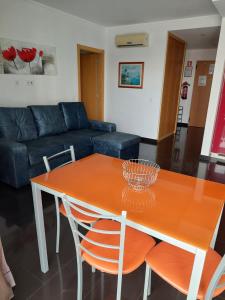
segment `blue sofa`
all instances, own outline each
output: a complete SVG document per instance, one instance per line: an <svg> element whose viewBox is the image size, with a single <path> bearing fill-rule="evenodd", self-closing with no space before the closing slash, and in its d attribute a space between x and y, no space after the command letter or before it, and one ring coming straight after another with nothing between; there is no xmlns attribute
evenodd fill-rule
<svg viewBox="0 0 225 300"><path fill-rule="evenodd" d="M28 184L31 178L45 172L42 156L48 156L66 149L72 144L75 150L76 160L96 152L102 153L123 158L130 158L138 156L140 138L136 136L119 133L120 137L116 136L113 139L113 148L109 147L107 153L105 144L109 138L108 135L116 132L116 125L112 123L88 120L84 106L82 102L62 102L57 105L35 105L24 108L0 108L0 181L8 184L16 188L18 188ZM104 137L102 151L100 145L101 140L96 138L101 136ZM64 157L54 161L56 165L64 159Z"/></svg>

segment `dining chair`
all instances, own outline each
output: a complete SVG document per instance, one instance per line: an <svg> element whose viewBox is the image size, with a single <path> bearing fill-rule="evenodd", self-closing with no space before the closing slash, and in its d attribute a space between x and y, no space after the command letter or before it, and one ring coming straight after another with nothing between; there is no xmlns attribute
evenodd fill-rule
<svg viewBox="0 0 225 300"><path fill-rule="evenodd" d="M50 161L59 157L69 154L70 155L64 159L62 164L58 164L56 168L58 168L66 165L75 161L75 156L74 147L70 145L69 149L60 152L48 157L44 155L43 159L47 173L48 171L49 173L52 169L50 163ZM59 253L59 249L60 231L60 213L64 216L66 217L66 212L63 203L59 204L59 199L56 195L55 197L56 215L57 223L56 244L56 253ZM83 222L92 224L98 219L84 215L76 211L72 211L72 212L77 218ZM93 271L94 273L94 269L92 269Z"/></svg>
<svg viewBox="0 0 225 300"><path fill-rule="evenodd" d="M194 261L194 254L172 245L165 242L161 242L153 248L146 256L146 268L143 300L147 299L151 292L151 270L152 270L167 282L182 293L186 295L188 294L189 285ZM225 255L222 257L214 250L210 248L207 252L201 280L198 293L198 299L203 300L210 300L222 293L225 289Z"/></svg>
<svg viewBox="0 0 225 300"><path fill-rule="evenodd" d="M77 261L77 272L78 280L77 299L82 300L82 294L83 279L82 270L82 262L85 261L94 268L102 272L117 275L117 287L116 300L121 300L122 275L130 273L138 268L143 263L148 252L155 244L155 240L151 237L126 225L126 212L123 211L120 216L94 213L90 213L75 204L66 195L62 198L67 215L71 228L75 244ZM78 212L98 219L92 227L82 222L72 214L72 208ZM83 234L83 229L87 230L87 234Z"/></svg>

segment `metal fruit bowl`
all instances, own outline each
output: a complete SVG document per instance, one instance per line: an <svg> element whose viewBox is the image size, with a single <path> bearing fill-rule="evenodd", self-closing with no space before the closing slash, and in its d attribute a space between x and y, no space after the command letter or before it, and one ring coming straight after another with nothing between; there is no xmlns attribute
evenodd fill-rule
<svg viewBox="0 0 225 300"><path fill-rule="evenodd" d="M123 171L123 175L127 182L130 187L137 191L140 191L145 189L151 185L156 181L160 167L159 165L153 162L147 160L139 159L132 159L125 161L122 165Z"/></svg>

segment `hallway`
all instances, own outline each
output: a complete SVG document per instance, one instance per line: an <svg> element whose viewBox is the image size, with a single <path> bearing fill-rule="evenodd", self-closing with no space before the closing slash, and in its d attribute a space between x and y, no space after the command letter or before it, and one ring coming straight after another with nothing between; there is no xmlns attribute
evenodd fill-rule
<svg viewBox="0 0 225 300"><path fill-rule="evenodd" d="M148 159L157 162L161 168L184 174L192 176L219 182L225 183L225 165L221 163L212 161L208 162L207 160L200 160L201 147L204 130L203 128L193 127L178 127L177 130L176 135L168 137L156 145L145 144L141 144L139 157L144 159Z"/></svg>

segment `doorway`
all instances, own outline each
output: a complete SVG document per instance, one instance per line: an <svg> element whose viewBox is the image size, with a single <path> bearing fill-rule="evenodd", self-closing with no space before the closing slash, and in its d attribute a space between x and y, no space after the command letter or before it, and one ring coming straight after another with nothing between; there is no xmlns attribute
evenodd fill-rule
<svg viewBox="0 0 225 300"><path fill-rule="evenodd" d="M211 88L215 61L197 61L195 75L193 91L191 105L189 122L189 126L199 127L204 128L206 120L208 107Z"/></svg>
<svg viewBox="0 0 225 300"><path fill-rule="evenodd" d="M180 97L180 88L182 76L186 45L184 41L170 33L168 35L167 51L166 58L165 72L163 92L161 108L160 122L158 139L159 141L169 136L174 134L176 131L177 118L178 110L178 105Z"/></svg>
<svg viewBox="0 0 225 300"><path fill-rule="evenodd" d="M78 92L79 100L83 102L87 112L88 118L94 120L104 120L104 50L85 46L78 44L77 47L78 74Z"/></svg>

